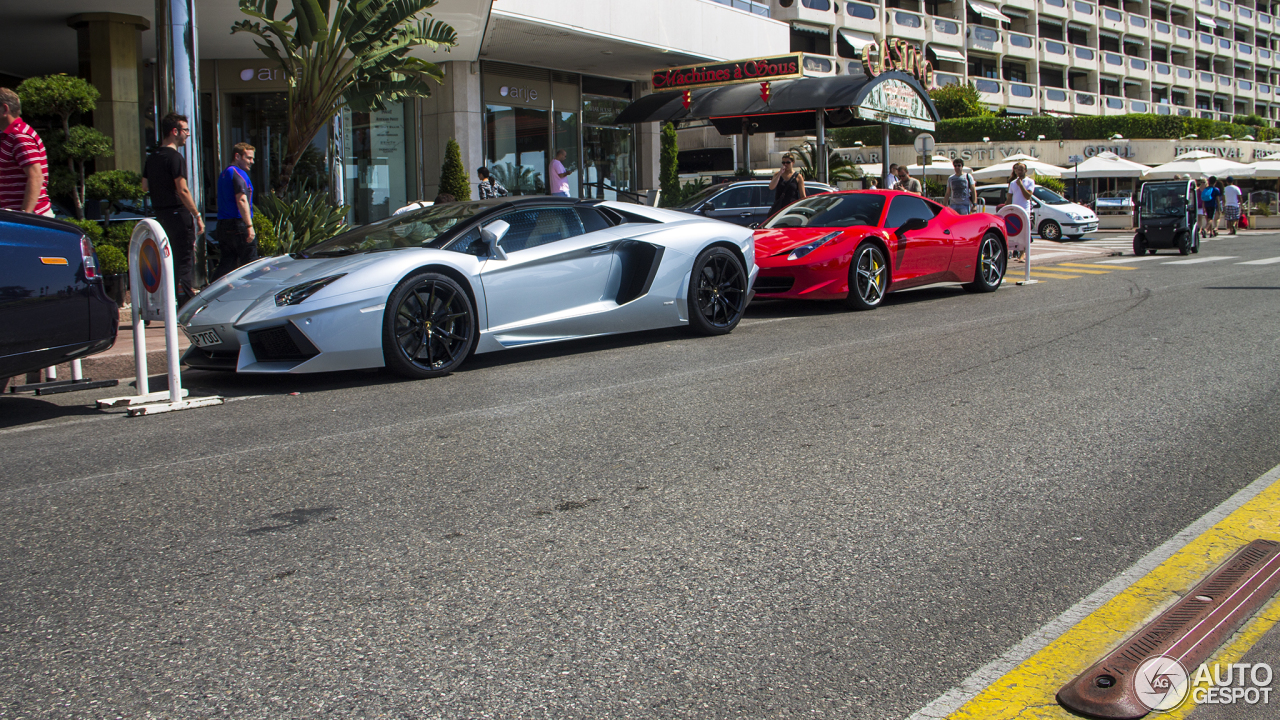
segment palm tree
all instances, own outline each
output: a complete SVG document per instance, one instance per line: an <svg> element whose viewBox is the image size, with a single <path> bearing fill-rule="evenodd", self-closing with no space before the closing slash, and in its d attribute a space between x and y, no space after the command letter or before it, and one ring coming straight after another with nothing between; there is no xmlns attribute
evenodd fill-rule
<svg viewBox="0 0 1280 720"><path fill-rule="evenodd" d="M232 33L247 32L262 39L254 42L266 57L280 64L288 81L289 124L286 154L280 170L280 185L287 188L295 166L316 134L345 106L357 112L372 112L409 97L425 97L431 94L430 81L441 82L444 73L437 65L408 55L413 48L426 46L434 49L457 45L457 33L446 23L431 20L428 10L437 4L436 0L292 0L293 11L276 20L278 0L240 0L240 11L256 20L241 20L232 25Z"/></svg>
<svg viewBox="0 0 1280 720"><path fill-rule="evenodd" d="M861 170L853 163L846 158L831 151L828 158L828 182L832 184L844 181L852 181L861 176ZM796 169L803 173L805 180L817 180L816 161L817 151L812 141L805 141L801 146L790 148L797 155L798 165Z"/></svg>

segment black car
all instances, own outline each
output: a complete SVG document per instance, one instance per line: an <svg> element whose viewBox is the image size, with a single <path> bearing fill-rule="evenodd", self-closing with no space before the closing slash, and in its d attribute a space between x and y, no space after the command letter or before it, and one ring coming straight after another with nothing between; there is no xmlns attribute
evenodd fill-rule
<svg viewBox="0 0 1280 720"><path fill-rule="evenodd" d="M1133 240L1133 251L1135 255L1154 254L1157 249L1176 249L1183 255L1200 252L1200 231L1197 225L1197 208L1195 183L1189 180L1175 180L1163 182L1147 182L1142 187L1137 205L1138 227Z"/></svg>
<svg viewBox="0 0 1280 720"><path fill-rule="evenodd" d="M115 342L119 323L117 305L105 294L92 244L79 228L71 224L27 213L0 210L0 384L9 377L55 365L106 350Z"/></svg>
<svg viewBox="0 0 1280 720"><path fill-rule="evenodd" d="M748 180L720 184L705 189L672 209L684 212L694 213L744 226L762 222L767 219L774 197L774 191L770 190L768 181L752 181ZM806 179L804 183L807 195L815 195L834 191L830 185Z"/></svg>

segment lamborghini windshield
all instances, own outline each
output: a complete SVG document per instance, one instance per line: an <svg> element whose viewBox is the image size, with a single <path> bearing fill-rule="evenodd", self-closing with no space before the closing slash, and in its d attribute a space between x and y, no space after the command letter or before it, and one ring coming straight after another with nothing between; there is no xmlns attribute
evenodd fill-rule
<svg viewBox="0 0 1280 720"><path fill-rule="evenodd" d="M846 194L825 194L801 200L787 207L765 223L763 228L812 227L846 227L858 225L875 226L879 224L886 196L876 193L850 193Z"/></svg>
<svg viewBox="0 0 1280 720"><path fill-rule="evenodd" d="M451 237L448 231L458 224L465 222L477 214L493 207L493 202L458 202L431 206L420 210L408 212L356 228L305 250L299 254L305 258L332 257L379 250L385 250L408 247L442 247Z"/></svg>
<svg viewBox="0 0 1280 720"><path fill-rule="evenodd" d="M1183 214L1187 211L1186 197L1187 193L1187 187L1185 183L1179 183L1175 185L1165 185L1161 186L1149 185L1143 189L1142 214L1150 216L1175 216Z"/></svg>

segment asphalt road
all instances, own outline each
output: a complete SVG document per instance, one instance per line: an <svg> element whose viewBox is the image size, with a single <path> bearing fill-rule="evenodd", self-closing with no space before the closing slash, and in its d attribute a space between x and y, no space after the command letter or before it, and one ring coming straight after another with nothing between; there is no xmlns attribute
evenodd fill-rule
<svg viewBox="0 0 1280 720"><path fill-rule="evenodd" d="M1208 241L1199 257L1233 258L1178 266L1171 254L1110 271L974 296L946 286L895 295L871 313L850 313L833 304L757 303L733 335L708 340L669 330L477 357L450 378L406 383L382 374L262 379L189 372L188 385L236 398L225 406L134 420L87 408L93 396L0 397L0 718L480 718L904 718L1091 592L1279 461L1280 264L1240 265L1242 261L1280 256L1280 235Z"/></svg>

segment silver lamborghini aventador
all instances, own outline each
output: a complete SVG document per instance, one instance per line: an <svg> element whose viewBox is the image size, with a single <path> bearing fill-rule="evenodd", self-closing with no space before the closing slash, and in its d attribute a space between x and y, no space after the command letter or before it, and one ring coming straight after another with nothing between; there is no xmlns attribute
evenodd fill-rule
<svg viewBox="0 0 1280 720"><path fill-rule="evenodd" d="M301 253L258 260L216 281L180 310L180 323L192 343L183 360L190 367L254 373L309 373L384 366L407 377L422 378L448 374L471 354L561 340L682 325L705 335L729 333L742 318L757 271L751 230L715 220L631 204L536 196L434 205L351 230Z"/></svg>

